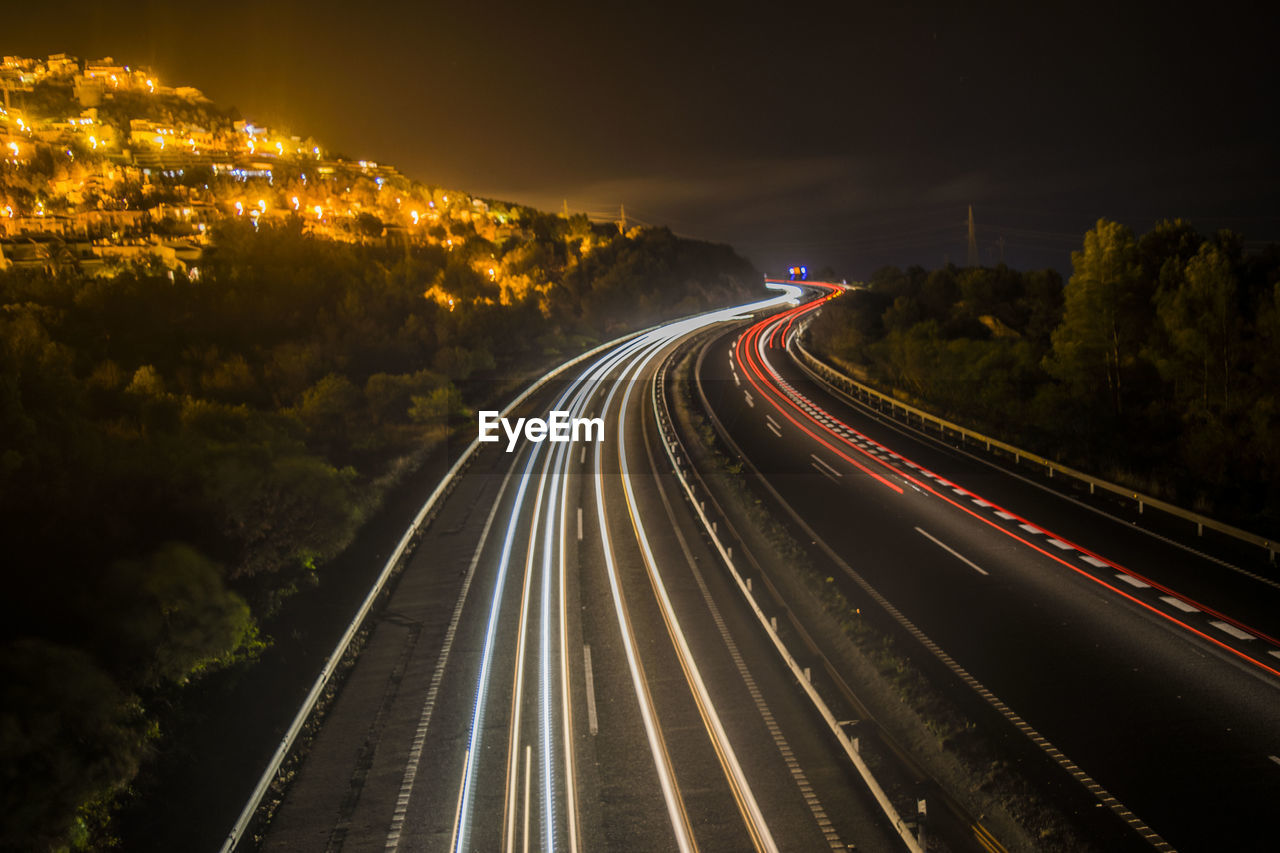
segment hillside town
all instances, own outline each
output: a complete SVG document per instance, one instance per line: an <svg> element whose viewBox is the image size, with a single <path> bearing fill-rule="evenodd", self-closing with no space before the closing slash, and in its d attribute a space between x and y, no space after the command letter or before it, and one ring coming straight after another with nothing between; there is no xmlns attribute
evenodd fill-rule
<svg viewBox="0 0 1280 853"><path fill-rule="evenodd" d="M196 87L167 85L149 68L120 64L110 57L85 61L60 53L42 59L4 56L0 74L0 269L75 270L88 275L109 276L140 265L197 280L214 225L237 217L258 226L294 227L319 238L352 243L436 243L451 249L479 236L494 243L521 234L522 209L410 181L393 167L366 160L352 160L326 152L319 142L248 121L213 103ZM497 282L499 273L480 259L478 271Z"/></svg>

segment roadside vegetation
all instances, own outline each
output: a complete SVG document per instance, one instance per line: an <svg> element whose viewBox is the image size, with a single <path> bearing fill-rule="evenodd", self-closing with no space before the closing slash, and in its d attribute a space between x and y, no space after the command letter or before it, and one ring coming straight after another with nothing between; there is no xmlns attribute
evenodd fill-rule
<svg viewBox="0 0 1280 853"><path fill-rule="evenodd" d="M1240 238L1228 231L1205 237L1182 221L1164 222L1140 237L1121 224L1101 219L1072 256L1073 272L1065 286L1054 271L1019 272L1005 268L881 269L863 288L829 304L810 328L812 347L859 379L917 401L928 409L1062 463L1263 533L1277 533L1280 505L1280 247L1247 253Z"/></svg>
<svg viewBox="0 0 1280 853"><path fill-rule="evenodd" d="M508 392L517 380L610 336L665 318L728 303L754 288L759 278L730 248L677 238L664 229L637 229L623 236L613 227L524 210L523 234L497 245L473 234L461 245L348 244L306 236L297 225L257 229L242 221L222 225L196 276L142 265L109 278L12 270L0 274L0 532L6 544L0 644L0 849L29 851L108 846L110 805L134 777L158 734L153 700L214 669L249 660L268 641L261 627L301 585L323 583L326 562L344 548L393 482L408 475L454 429L471 436L470 408ZM528 288L503 291L476 268L490 258L519 273Z"/></svg>

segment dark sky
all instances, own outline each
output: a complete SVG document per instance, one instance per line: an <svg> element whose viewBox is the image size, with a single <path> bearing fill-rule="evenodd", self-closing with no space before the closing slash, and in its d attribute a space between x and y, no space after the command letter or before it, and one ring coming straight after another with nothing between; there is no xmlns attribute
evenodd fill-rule
<svg viewBox="0 0 1280 853"><path fill-rule="evenodd" d="M559 209L608 211L625 202L629 217L687 234L732 243L764 270L779 271L793 261L861 278L883 264L964 262L966 205L973 203L984 262L997 260L1001 236L1009 264L1069 268L1069 251L1098 217L1109 216L1144 231L1160 218L1182 216L1205 230L1232 226L1253 243L1280 240L1279 64L1273 4L1205 3L1186 11L1171 3L872 3L566 2L241 2L61 3L19 3L4 12L0 51L27 56L60 52L150 66L169 84L192 84L248 117L316 137L336 151L393 164L423 182Z"/></svg>

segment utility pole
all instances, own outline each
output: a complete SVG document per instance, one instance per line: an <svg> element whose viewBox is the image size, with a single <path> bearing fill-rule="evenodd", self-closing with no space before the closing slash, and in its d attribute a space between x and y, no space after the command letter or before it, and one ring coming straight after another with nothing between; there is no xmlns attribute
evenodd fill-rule
<svg viewBox="0 0 1280 853"><path fill-rule="evenodd" d="M977 267L980 263L976 240L976 235L972 205L968 206L968 237L967 260L967 266L971 267Z"/></svg>
<svg viewBox="0 0 1280 853"><path fill-rule="evenodd" d="M620 219L618 224L619 226L619 233L625 235L626 223L625 204L620 204Z"/></svg>

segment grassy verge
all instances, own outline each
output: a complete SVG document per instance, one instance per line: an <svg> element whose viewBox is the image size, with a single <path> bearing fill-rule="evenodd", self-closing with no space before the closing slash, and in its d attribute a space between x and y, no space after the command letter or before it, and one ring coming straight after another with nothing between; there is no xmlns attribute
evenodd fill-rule
<svg viewBox="0 0 1280 853"><path fill-rule="evenodd" d="M837 580L838 569L822 554L805 546L755 490L740 461L734 460L701 408L691 377L697 349L686 354L672 373L673 415L693 464L794 613L804 625L884 731L955 799L987 826L1011 850L1075 851L1089 847L1069 818L1045 798L1017 768L1020 758L989 726L982 728L956 694L969 688L932 679L916 658L928 656L908 637L902 637L888 616L851 600Z"/></svg>

